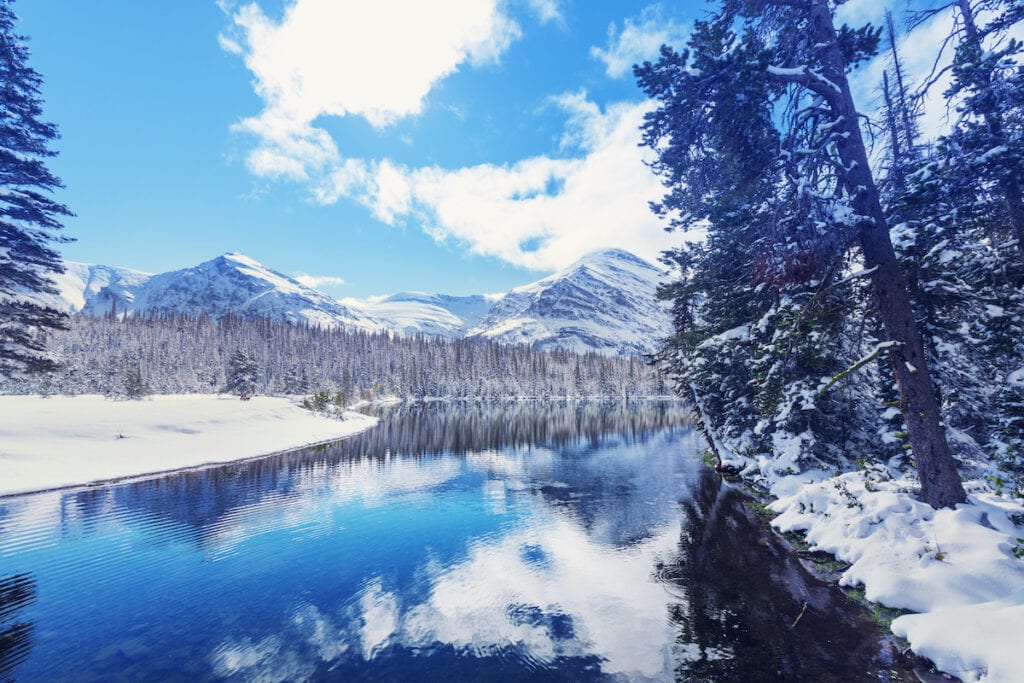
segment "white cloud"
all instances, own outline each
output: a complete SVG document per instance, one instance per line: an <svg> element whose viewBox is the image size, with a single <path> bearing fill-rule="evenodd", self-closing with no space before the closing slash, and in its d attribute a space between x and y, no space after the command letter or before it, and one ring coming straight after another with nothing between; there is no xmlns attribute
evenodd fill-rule
<svg viewBox="0 0 1024 683"><path fill-rule="evenodd" d="M564 17L558 0L527 0L531 9L542 24L546 24L550 22L563 23Z"/></svg>
<svg viewBox="0 0 1024 683"><path fill-rule="evenodd" d="M406 167L388 159L350 158L319 122L323 117L359 116L378 128L421 112L427 95L438 81L461 67L495 61L520 35L520 28L505 12L507 0L440 0L428 4L386 0L363 6L349 0L289 0L281 19L269 17L257 3L221 5L233 24L219 39L225 52L240 54L254 77L253 86L265 105L260 113L235 123L233 130L255 136L257 143L245 159L248 170L258 177L306 182L315 200L325 205L352 198L366 205L380 221L391 226L413 222L438 241L451 240L466 246L470 252L541 270L554 270L597 248L619 246L651 258L678 239L668 237L647 204L660 197L664 189L643 162L639 129L647 104L619 103L601 109L582 93L552 99L568 116L558 156L537 156L506 164L481 164L464 168ZM674 22L662 20L658 8L647 8L636 21L627 21L607 52L600 52L610 72L629 68L614 66L611 59L624 60L639 49L640 35L656 26L662 32L651 47L683 31ZM560 0L524 0L540 22L564 21Z"/></svg>
<svg viewBox="0 0 1024 683"><path fill-rule="evenodd" d="M233 24L218 40L225 51L241 55L254 77L253 87L265 105L260 115L241 120L233 129L255 135L260 141L247 162L251 173L272 178L304 179L338 160L338 151L330 135L313 124L321 116L360 116L379 128L422 111L425 98L436 83L465 64L478 65L496 61L521 34L519 26L501 10L501 0L437 0L411 3L404 0L379 0L369 3L346 0L291 0L279 22L269 18L255 1L236 9L222 4Z"/></svg>
<svg viewBox="0 0 1024 683"><path fill-rule="evenodd" d="M870 22L877 26L884 26L886 9L893 10L893 5L890 0L851 0L838 6L836 10L837 24L846 23L856 27Z"/></svg>
<svg viewBox="0 0 1024 683"><path fill-rule="evenodd" d="M620 31L613 22L608 28L608 46L606 50L595 46L591 48L591 55L605 63L607 75L613 78L622 77L630 73L633 65L657 57L660 47L665 44L671 45L677 49L682 49L689 34L689 26L681 24L666 16L659 4L645 7L637 18L626 18Z"/></svg>
<svg viewBox="0 0 1024 683"><path fill-rule="evenodd" d="M394 225L412 217L437 241L454 240L463 244L474 254L496 257L510 263L540 270L552 270L566 266L585 252L604 247L620 247L650 258L679 240L665 233L659 220L649 210L648 201L659 199L665 190L644 162L646 152L638 146L642 119L651 103L617 103L603 111L581 92L558 97L554 102L569 115L562 145L577 155L563 158L536 156L508 165L484 164L451 170L438 167L406 168L389 162L350 162L330 176L316 197L327 204L347 195L366 204L382 222Z"/></svg>
<svg viewBox="0 0 1024 683"><path fill-rule="evenodd" d="M343 278L335 276L325 275L320 276L303 273L297 273L294 277L295 280L308 287L315 289L325 286L332 287L339 287L348 284Z"/></svg>

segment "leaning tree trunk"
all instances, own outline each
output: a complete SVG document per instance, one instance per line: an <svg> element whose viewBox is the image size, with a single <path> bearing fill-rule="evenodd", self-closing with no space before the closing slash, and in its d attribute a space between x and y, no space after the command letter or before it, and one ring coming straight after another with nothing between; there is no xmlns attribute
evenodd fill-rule
<svg viewBox="0 0 1024 683"><path fill-rule="evenodd" d="M842 132L837 149L847 170L846 184L852 196L853 209L862 217L857 232L866 267L871 271L871 283L886 336L899 345L890 352L901 399L901 408L908 426L909 438L920 479L922 499L934 507L950 507L967 499L946 439L935 388L928 367L921 336L917 328L907 281L898 264L877 187L872 175L856 109L845 73L845 64L828 4L823 0L814 0L811 12L811 30L818 44L828 45L823 64L825 75L839 90L829 101Z"/></svg>

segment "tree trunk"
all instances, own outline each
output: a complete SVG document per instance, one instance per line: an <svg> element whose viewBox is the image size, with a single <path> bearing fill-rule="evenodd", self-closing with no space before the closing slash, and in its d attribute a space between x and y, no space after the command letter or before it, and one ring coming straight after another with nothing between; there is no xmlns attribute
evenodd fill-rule
<svg viewBox="0 0 1024 683"><path fill-rule="evenodd" d="M1020 183L1015 176L1008 176L1003 178L1000 184L1008 210L1012 231L1022 263L1024 263L1024 204L1022 200Z"/></svg>
<svg viewBox="0 0 1024 683"><path fill-rule="evenodd" d="M915 127L911 119L911 112L906 93L906 89L903 76L903 68L901 63L897 46L891 11L886 10L886 17L887 29L894 74L896 79L897 93L901 118L903 123L908 153L912 154L915 144Z"/></svg>
<svg viewBox="0 0 1024 683"><path fill-rule="evenodd" d="M840 89L840 95L831 102L841 131L837 144L841 160L848 170L846 182L855 212L862 217L857 232L866 267L871 270L871 282L887 339L899 343L890 354L900 394L902 411L908 425L909 437L921 483L921 498L934 507L950 507L967 499L946 439L938 402L911 303L908 285L896 258L878 189L872 176L856 109L845 73L845 64L839 45L829 6L824 0L814 0L811 11L811 27L816 43L829 45L823 64L826 77Z"/></svg>
<svg viewBox="0 0 1024 683"><path fill-rule="evenodd" d="M888 72L883 70L883 95L886 108L886 120L889 130L891 144L892 162L891 172L894 180L894 188L897 193L903 193L906 188L906 181L904 171L904 160L901 148L895 110L889 87Z"/></svg>

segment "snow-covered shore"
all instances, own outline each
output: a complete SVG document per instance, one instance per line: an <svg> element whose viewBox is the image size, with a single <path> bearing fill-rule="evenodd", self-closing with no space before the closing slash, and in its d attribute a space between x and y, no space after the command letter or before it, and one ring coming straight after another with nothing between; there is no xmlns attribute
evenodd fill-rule
<svg viewBox="0 0 1024 683"><path fill-rule="evenodd" d="M312 413L283 398L257 397L245 402L232 397L208 395L157 396L144 401L116 401L97 396L56 397L0 396L0 496L158 473L244 459L346 437L376 425L377 419L350 411L342 420Z"/></svg>
<svg viewBox="0 0 1024 683"><path fill-rule="evenodd" d="M913 651L932 660L940 669L967 681L1006 682L1023 680L1019 651L1024 639L1024 500L989 493L981 482L967 482L969 502L952 509L935 510L910 495L911 481L891 478L884 467L824 478L823 474L794 475L777 480L771 491L778 499L769 507L779 515L771 523L781 531L804 531L810 547L828 552L851 565L841 576L840 585L862 586L867 600L915 613L897 617L892 624L893 633L908 640Z"/></svg>

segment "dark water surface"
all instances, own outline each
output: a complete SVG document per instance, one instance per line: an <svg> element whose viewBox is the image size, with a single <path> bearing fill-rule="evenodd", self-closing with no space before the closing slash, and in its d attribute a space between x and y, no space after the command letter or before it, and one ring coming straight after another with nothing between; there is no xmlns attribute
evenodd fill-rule
<svg viewBox="0 0 1024 683"><path fill-rule="evenodd" d="M892 662L880 630L836 593L811 577L744 509L742 495L700 464L702 445L677 405L645 404L435 404L397 409L372 431L337 444L249 462L137 482L0 499L0 681L592 680L910 680Z"/></svg>

